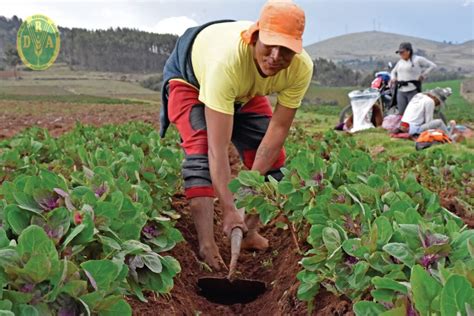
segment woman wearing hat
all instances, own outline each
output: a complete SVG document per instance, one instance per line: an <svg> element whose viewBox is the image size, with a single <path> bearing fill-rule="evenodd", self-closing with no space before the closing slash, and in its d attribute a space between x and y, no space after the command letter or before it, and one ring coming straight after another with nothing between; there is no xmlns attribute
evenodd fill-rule
<svg viewBox="0 0 474 316"><path fill-rule="evenodd" d="M434 111L436 107L444 106L447 98L452 94L451 88L436 88L423 93L419 93L414 96L408 105L401 120L400 131L405 133L406 131L411 135L416 135L430 129L440 129L448 133L448 129L441 119L433 119Z"/></svg>
<svg viewBox="0 0 474 316"><path fill-rule="evenodd" d="M413 54L413 49L411 43L405 42L400 44L399 49L395 52L400 55L400 59L392 71L391 75L392 79L392 83L396 85L396 99L398 110L400 115L403 115L407 106L410 101L416 94L421 92L421 86L422 82L432 70L436 68L436 64L428 60L427 58Z"/></svg>
<svg viewBox="0 0 474 316"><path fill-rule="evenodd" d="M162 94L161 133L162 137L170 122L176 126L182 140L181 145L185 153L182 172L186 197L189 202L199 244L199 254L206 263L216 270L224 266L214 235L214 203L217 196L222 210L222 224L224 232L229 236L234 229L239 228L246 233L241 247L262 250L268 248L268 241L258 233L258 216L243 217L243 211L236 208L233 195L228 186L231 179L228 152L229 146L232 142L238 150L245 166L250 169L278 180L283 176L281 170L285 161L285 152L283 146L296 112L312 79L313 63L301 44L305 25L305 15L302 9L289 0L268 1L264 6L258 22L236 21L219 21L189 29L180 37L164 68L164 84ZM267 95L277 93L277 101L273 112Z"/></svg>

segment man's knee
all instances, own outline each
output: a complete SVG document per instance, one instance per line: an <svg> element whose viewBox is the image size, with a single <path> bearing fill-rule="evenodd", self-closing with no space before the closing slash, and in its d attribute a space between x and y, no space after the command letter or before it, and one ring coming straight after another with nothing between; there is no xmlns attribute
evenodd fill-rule
<svg viewBox="0 0 474 316"><path fill-rule="evenodd" d="M198 197L214 197L214 192L211 179L209 168L208 158L207 154L194 154L192 155L186 155L185 160L182 167L182 173L184 181L185 194L188 199Z"/></svg>

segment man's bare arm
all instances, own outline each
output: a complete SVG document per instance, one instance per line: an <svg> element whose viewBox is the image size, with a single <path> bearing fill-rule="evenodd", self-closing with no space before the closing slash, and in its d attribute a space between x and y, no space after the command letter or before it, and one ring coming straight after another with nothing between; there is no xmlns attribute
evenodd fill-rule
<svg viewBox="0 0 474 316"><path fill-rule="evenodd" d="M265 175L270 169L279 156L280 151L283 146L296 113L296 109L293 109L277 104L276 108L267 131L257 151L254 163L251 170L256 170Z"/></svg>
<svg viewBox="0 0 474 316"><path fill-rule="evenodd" d="M223 229L226 234L230 234L231 230L236 227L240 227L244 230L246 230L242 215L239 215L235 207L233 193L228 189L228 185L231 179L231 173L228 152L232 134L233 126L233 116L215 111L206 106L205 111L208 139L208 151L211 179L218 198L224 212L224 225Z"/></svg>

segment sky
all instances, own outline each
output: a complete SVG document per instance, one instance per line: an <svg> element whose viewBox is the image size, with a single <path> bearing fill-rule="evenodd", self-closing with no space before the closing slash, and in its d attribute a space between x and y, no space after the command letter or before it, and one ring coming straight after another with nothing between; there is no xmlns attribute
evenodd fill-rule
<svg viewBox="0 0 474 316"><path fill-rule="evenodd" d="M257 20L265 0L110 0L0 0L0 15L8 17L15 15L23 19L34 14L44 14L63 27L78 27L90 29L104 29L112 27L128 27L151 32L181 34L189 27L218 19ZM293 0L306 12L306 26L304 38L304 46L329 38L349 33L375 30L413 36L440 41L448 41L459 43L474 39L474 0L311 0Z"/></svg>

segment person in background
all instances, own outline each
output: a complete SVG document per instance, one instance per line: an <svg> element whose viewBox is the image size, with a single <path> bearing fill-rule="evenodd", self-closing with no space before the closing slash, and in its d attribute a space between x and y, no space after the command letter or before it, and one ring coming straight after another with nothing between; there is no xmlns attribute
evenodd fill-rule
<svg viewBox="0 0 474 316"><path fill-rule="evenodd" d="M395 85L396 93L396 99L398 110L400 115L403 115L408 104L414 96L422 91L422 83L430 72L437 67L436 64L421 56L414 55L411 43L405 42L400 44L399 48L396 52L401 58L394 67L391 73L391 80L392 86Z"/></svg>
<svg viewBox="0 0 474 316"><path fill-rule="evenodd" d="M433 119L434 111L436 107L444 106L447 98L452 94L451 88L436 88L425 93L419 93L414 96L408 105L402 118L401 121L399 132L406 133L413 135L421 134L424 131L431 129L440 129L448 133L448 129L444 122L440 119Z"/></svg>

